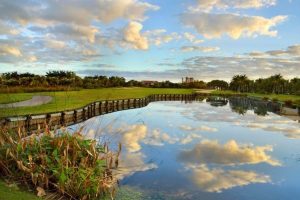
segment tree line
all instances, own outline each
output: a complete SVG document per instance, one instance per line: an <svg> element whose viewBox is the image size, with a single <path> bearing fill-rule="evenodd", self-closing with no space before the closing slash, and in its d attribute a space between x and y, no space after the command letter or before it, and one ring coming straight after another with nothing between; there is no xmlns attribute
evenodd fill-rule
<svg viewBox="0 0 300 200"><path fill-rule="evenodd" d="M4 73L0 75L0 87L56 87L84 88L89 89L96 88L119 87L142 87L165 88L192 88L207 89L228 90L232 90L238 92L272 93L277 94L300 94L300 78L294 78L290 80L284 78L282 75L278 74L265 78L261 78L254 80L249 79L246 75L235 75L229 83L223 80L213 80L209 82L200 81L196 81L189 83L174 83L170 81L166 81L158 82L154 81L150 84L142 81L131 80L127 81L124 77L113 76L109 77L100 75L81 77L74 72L70 71L50 71L43 75L37 75L29 73L20 73L16 72Z"/></svg>

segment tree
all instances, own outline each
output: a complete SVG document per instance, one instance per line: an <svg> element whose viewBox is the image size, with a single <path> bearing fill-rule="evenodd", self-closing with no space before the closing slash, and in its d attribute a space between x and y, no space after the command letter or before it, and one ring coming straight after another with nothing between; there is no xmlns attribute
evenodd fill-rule
<svg viewBox="0 0 300 200"><path fill-rule="evenodd" d="M207 87L211 89L224 90L228 89L229 86L227 82L222 80L213 80L207 83Z"/></svg>
<svg viewBox="0 0 300 200"><path fill-rule="evenodd" d="M245 75L235 75L232 79L232 81L230 83L230 89L231 89L238 92L249 92L250 90L251 82L247 76Z"/></svg>

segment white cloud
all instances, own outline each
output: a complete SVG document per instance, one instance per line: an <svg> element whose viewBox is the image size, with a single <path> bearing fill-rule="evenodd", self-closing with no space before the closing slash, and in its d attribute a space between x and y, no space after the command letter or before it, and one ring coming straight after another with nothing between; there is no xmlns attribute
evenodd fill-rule
<svg viewBox="0 0 300 200"><path fill-rule="evenodd" d="M144 36L141 35L141 31L143 27L143 25L137 22L131 22L124 28L123 32L124 36L124 41L125 41L133 46L135 49L146 50L149 48L148 39Z"/></svg>
<svg viewBox="0 0 300 200"><path fill-rule="evenodd" d="M156 165L152 163L145 163L144 158L145 160L145 155L140 152L131 153L133 152L126 153L122 152L121 155L120 159L119 166L115 172L116 177L118 180L122 180L122 179L131 175L137 172L140 172L149 170L157 168L157 165Z"/></svg>
<svg viewBox="0 0 300 200"><path fill-rule="evenodd" d="M203 125L199 127L192 127L188 125L182 125L179 127L181 130L188 131L202 131L211 132L215 132L219 130L216 128L211 127Z"/></svg>
<svg viewBox="0 0 300 200"><path fill-rule="evenodd" d="M62 41L54 40L50 40L52 39L46 41L46 46L49 48L57 49L61 49L65 47L66 47L66 43Z"/></svg>
<svg viewBox="0 0 300 200"><path fill-rule="evenodd" d="M190 42L194 44L197 44L205 42L203 41L205 40L197 39L197 38L194 34L187 32L186 31L183 35L185 39L186 39Z"/></svg>
<svg viewBox="0 0 300 200"><path fill-rule="evenodd" d="M60 24L58 25L49 27L46 31L47 32L53 35L53 36L61 38L63 40L83 40L84 42L87 41L91 43L94 43L95 41L95 36L99 31L96 27L92 26L83 26L71 24Z"/></svg>
<svg viewBox="0 0 300 200"><path fill-rule="evenodd" d="M186 52L190 52L197 51L206 52L204 53L218 51L221 49L218 47L212 47L196 46L182 46L181 49L181 51Z"/></svg>
<svg viewBox="0 0 300 200"><path fill-rule="evenodd" d="M203 137L201 135L192 133L193 134L188 134L186 137L181 139L180 142L182 144L186 144L190 143L196 139L200 139Z"/></svg>
<svg viewBox="0 0 300 200"><path fill-rule="evenodd" d="M300 46L299 44L295 44L295 45L290 46L285 50L273 50L265 52L267 54L271 56L300 56Z"/></svg>
<svg viewBox="0 0 300 200"><path fill-rule="evenodd" d="M269 155L265 152L272 151L272 146L261 146L255 147L243 145L239 145L236 141L232 140L227 143L223 145L220 144L216 141L204 140L198 144L191 150L182 151L179 156L180 160L187 163L197 163L195 164L204 163L214 163L228 165L254 164L263 162L275 166L281 165L279 161L275 160Z"/></svg>
<svg viewBox="0 0 300 200"><path fill-rule="evenodd" d="M277 30L270 30L280 23L286 20L288 16L278 16L271 18L266 18L259 16L244 16L236 14L222 14L200 13L186 13L182 15L182 21L184 25L194 28L201 34L206 38L210 39L215 38L219 38L225 34L229 36L234 39L238 39L241 37L253 37L259 35L271 36L272 37L277 36Z"/></svg>
<svg viewBox="0 0 300 200"><path fill-rule="evenodd" d="M205 10L209 11L214 8L220 9L235 8L240 9L259 8L265 7L272 6L276 5L276 0L197 0L197 9Z"/></svg>
<svg viewBox="0 0 300 200"><path fill-rule="evenodd" d="M96 57L100 51L102 38L100 37L106 37L101 34L100 27L108 28L108 24L117 20L124 21L134 21L139 24L143 21L147 19L146 15L148 11L155 11L159 9L158 6L139 0L66 0L62 1L46 0L42 1L22 0L4 0L0 2L0 31L1 39L9 41L18 41L18 45L13 45L1 47L1 58L0 62L13 63L29 61L30 62L34 61L38 57L41 62L79 61L86 61ZM127 40L126 48L129 42L133 48L140 49L148 49L148 42L146 38L138 33L139 25L134 25L128 28L133 32L128 31L124 38ZM109 37L106 41L112 41L120 47L124 47L123 35L119 34L117 40L113 41L114 38ZM4 57L4 55L10 55L10 57ZM168 37L163 39L167 41ZM58 50L55 53L54 49ZM16 57L13 60L12 56Z"/></svg>
<svg viewBox="0 0 300 200"><path fill-rule="evenodd" d="M182 38L181 37L178 33L174 32L170 33L167 33L167 30L163 29L158 29L154 30L146 31L144 34L144 36L148 38L150 44L155 44L153 45L159 46L165 43L168 43L174 40L178 40Z"/></svg>
<svg viewBox="0 0 300 200"><path fill-rule="evenodd" d="M145 144L157 146L162 146L166 143L172 144L176 143L179 139L174 137L169 136L167 133L160 133L162 132L158 129L154 129L151 134L150 133L144 141Z"/></svg>
<svg viewBox="0 0 300 200"><path fill-rule="evenodd" d="M145 18L145 13L149 10L158 10L159 8L158 6L136 0L100 0L99 3L99 8L101 8L101 12L97 12L99 13L99 19L107 23L119 18L124 18L137 21L143 21Z"/></svg>
<svg viewBox="0 0 300 200"><path fill-rule="evenodd" d="M210 169L205 166L200 166L193 169L192 168L193 173L192 174L192 179L196 185L197 185L203 190L209 192L221 192L224 190L240 186L245 186L250 184L259 183L266 183L271 182L271 180L269 176L257 173L252 171L234 170L225 170L216 168L212 169Z"/></svg>
<svg viewBox="0 0 300 200"><path fill-rule="evenodd" d="M136 152L140 150L141 148L140 141L144 139L146 137L147 133L147 126L143 125L134 125L127 127L127 128L123 133L122 140L121 140L123 145L124 145L129 152Z"/></svg>
<svg viewBox="0 0 300 200"><path fill-rule="evenodd" d="M136 20L141 21L145 19L145 12L152 10L159 10L158 6L136 0L79 0L75 1L69 0L60 1L46 0L42 1L20 0L10 1L12 0L1 0L1 9L0 18L6 20L14 21L23 25L31 23L38 24L43 26L52 24L63 23L70 23L83 26L90 25L92 21L98 21L106 23L109 23L115 20L120 19Z"/></svg>
<svg viewBox="0 0 300 200"><path fill-rule="evenodd" d="M21 57L22 55L22 54L19 48L12 46L4 44L3 43L0 47L0 55L4 56L7 55L11 55L17 57Z"/></svg>

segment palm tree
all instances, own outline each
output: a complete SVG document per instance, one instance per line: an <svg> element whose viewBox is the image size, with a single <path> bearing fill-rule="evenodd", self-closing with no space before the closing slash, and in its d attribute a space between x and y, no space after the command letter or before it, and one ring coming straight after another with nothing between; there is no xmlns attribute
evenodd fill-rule
<svg viewBox="0 0 300 200"><path fill-rule="evenodd" d="M232 79L231 83L230 84L230 88L236 91L241 92L248 92L250 88L250 82L249 78L245 75L235 75Z"/></svg>

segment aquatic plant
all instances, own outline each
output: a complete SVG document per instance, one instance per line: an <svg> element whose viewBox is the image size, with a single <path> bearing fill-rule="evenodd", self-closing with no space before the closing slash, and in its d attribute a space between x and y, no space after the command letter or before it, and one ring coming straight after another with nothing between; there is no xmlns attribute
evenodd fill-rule
<svg viewBox="0 0 300 200"><path fill-rule="evenodd" d="M94 140L87 140L78 132L70 134L64 130L59 133L54 134L46 129L42 134L37 133L29 136L20 129L17 134L8 130L2 129L0 132L0 175L7 179L20 183L25 184L37 190L39 196L44 196L46 193L51 192L50 198L56 199L60 196L65 196L71 199L78 199L85 200L94 199L106 196L113 198L115 191L117 181L114 177L112 172L114 168L118 168L118 159L121 149L120 144L118 152L110 152L106 144L100 145Z"/></svg>

